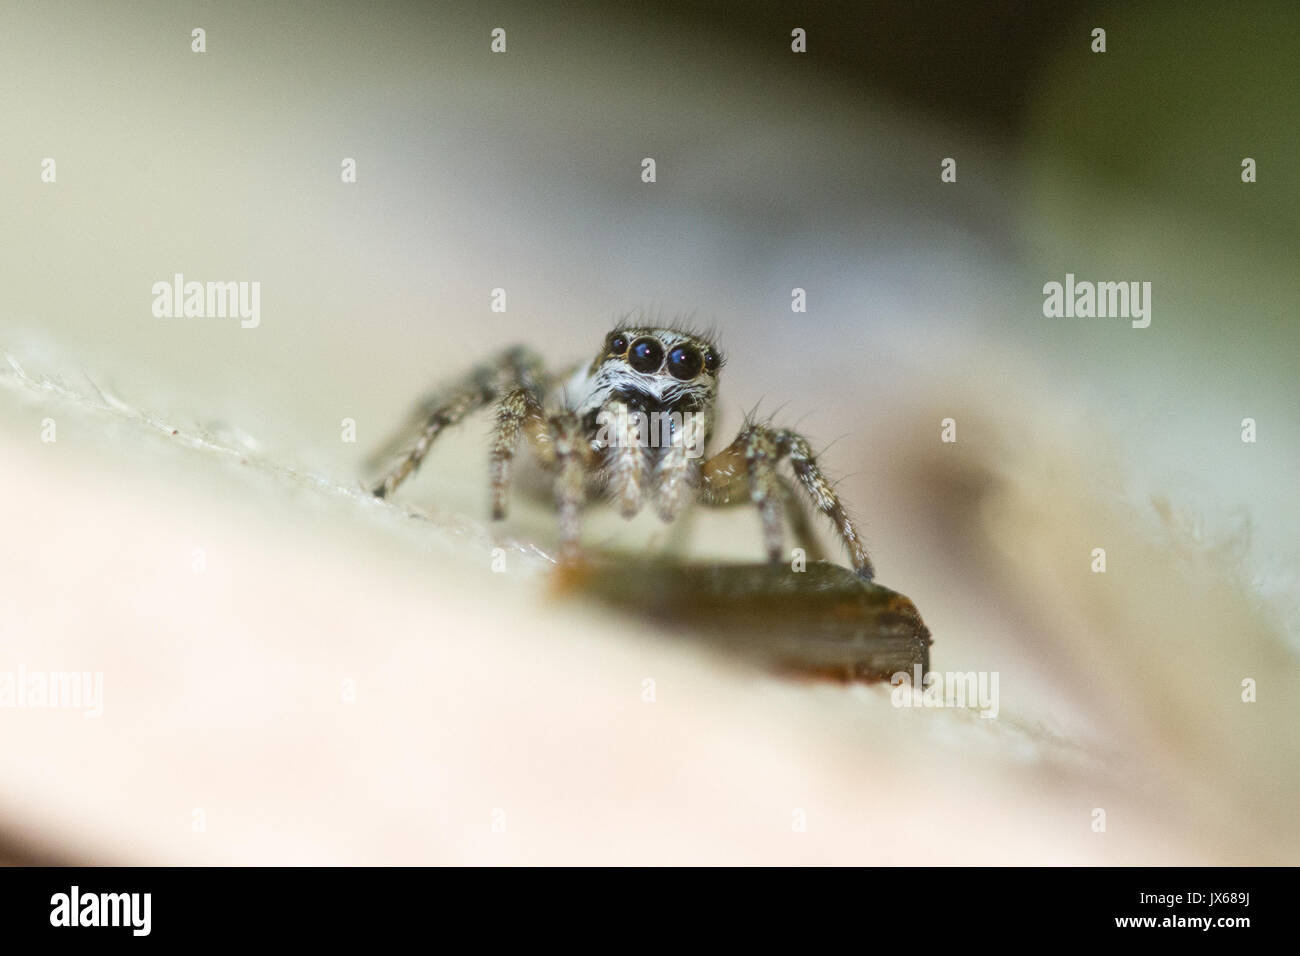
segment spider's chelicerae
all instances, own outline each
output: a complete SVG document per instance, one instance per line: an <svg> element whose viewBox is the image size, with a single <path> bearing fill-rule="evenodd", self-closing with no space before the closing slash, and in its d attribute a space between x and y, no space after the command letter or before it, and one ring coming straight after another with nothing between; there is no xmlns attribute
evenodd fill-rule
<svg viewBox="0 0 1300 956"><path fill-rule="evenodd" d="M634 517L649 500L665 523L675 520L693 500L712 507L747 502L758 508L768 559L782 561L784 512L798 536L811 542L811 532L793 484L777 468L787 458L799 486L817 510L830 519L859 576L871 580L874 571L857 529L817 462L805 438L790 430L748 420L732 443L711 457L703 457L712 429L722 355L704 335L669 328L621 327L607 335L600 353L588 365L553 376L531 351L517 346L469 375L458 387L430 399L417 408L418 436L373 490L377 497L388 497L419 465L440 433L475 411L495 403L498 414L491 442L489 473L493 519L504 518L512 462L521 441L525 439L542 466L554 474L554 497L559 516L562 558L577 558L581 507L589 495L607 496L625 517Z"/></svg>

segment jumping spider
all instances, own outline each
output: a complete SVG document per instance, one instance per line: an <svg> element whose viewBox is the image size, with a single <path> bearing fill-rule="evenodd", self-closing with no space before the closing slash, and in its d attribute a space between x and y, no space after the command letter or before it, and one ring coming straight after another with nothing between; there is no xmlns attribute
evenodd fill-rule
<svg viewBox="0 0 1300 956"><path fill-rule="evenodd" d="M705 460L702 453L711 435L722 355L706 336L670 328L620 327L607 335L601 351L590 364L562 375L549 374L534 353L517 346L471 374L457 387L426 402L416 411L420 434L372 491L378 498L388 497L419 465L443 430L495 401L498 415L491 442L489 471L492 519L505 517L511 465L521 438L525 438L542 466L555 475L553 495L559 514L562 558L576 559L580 509L589 494L609 497L625 518L636 515L649 497L662 521L673 522L693 498L708 507L750 502L759 510L767 555L774 564L783 560L782 510L787 511L797 535L812 541L805 514L796 498L795 485L779 473L776 466L787 457L799 484L817 510L830 519L860 577L870 580L874 572L861 537L802 435L748 420L730 445Z"/></svg>

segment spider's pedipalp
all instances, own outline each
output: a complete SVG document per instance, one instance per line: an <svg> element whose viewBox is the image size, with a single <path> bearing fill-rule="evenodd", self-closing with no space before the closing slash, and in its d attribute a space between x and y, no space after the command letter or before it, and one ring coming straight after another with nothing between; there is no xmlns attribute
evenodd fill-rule
<svg viewBox="0 0 1300 956"><path fill-rule="evenodd" d="M695 443L701 440L695 419L686 419L684 424L680 426L670 420L672 429L669 439L662 447L655 465L654 485L656 512L665 523L674 521L694 495L700 484L700 461L698 456L691 453L695 450Z"/></svg>
<svg viewBox="0 0 1300 956"><path fill-rule="evenodd" d="M641 509L643 501L643 487L648 463L646 451L634 418L627 404L620 400L612 400L605 405L602 414L609 427L610 439L607 452L608 492L622 516L626 518L634 517Z"/></svg>

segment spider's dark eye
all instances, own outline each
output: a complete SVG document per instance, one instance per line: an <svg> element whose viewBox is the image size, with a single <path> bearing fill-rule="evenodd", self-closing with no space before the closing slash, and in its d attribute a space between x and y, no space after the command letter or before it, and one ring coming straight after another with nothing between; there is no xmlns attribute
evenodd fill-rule
<svg viewBox="0 0 1300 956"><path fill-rule="evenodd" d="M608 350L613 354L621 356L626 353L629 344L627 337L619 333L615 333L610 338L607 345Z"/></svg>
<svg viewBox="0 0 1300 956"><path fill-rule="evenodd" d="M721 364L721 356L715 351L710 349L706 351L703 358L704 368L711 372L717 371Z"/></svg>
<svg viewBox="0 0 1300 956"><path fill-rule="evenodd" d="M668 353L668 370L674 378L684 381L689 381L698 375L703 365L703 360L700 355L695 349L684 346L677 346Z"/></svg>
<svg viewBox="0 0 1300 956"><path fill-rule="evenodd" d="M664 355L661 343L654 338L647 337L639 339L632 343L628 361L634 370L645 373L655 372L660 368Z"/></svg>

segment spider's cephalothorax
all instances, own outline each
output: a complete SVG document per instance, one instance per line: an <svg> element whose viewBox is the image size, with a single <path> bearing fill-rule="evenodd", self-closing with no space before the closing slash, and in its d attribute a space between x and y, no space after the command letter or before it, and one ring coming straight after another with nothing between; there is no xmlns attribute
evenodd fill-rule
<svg viewBox="0 0 1300 956"><path fill-rule="evenodd" d="M441 431L491 402L498 407L490 457L492 517L504 518L512 460L523 437L542 465L555 474L554 497L559 514L563 557L577 557L580 508L590 493L608 497L626 518L637 514L649 499L664 522L676 519L693 499L712 507L749 501L759 509L768 559L782 561L784 512L805 544L816 548L794 486L777 468L787 458L796 479L817 510L831 520L859 575L871 579L873 569L856 527L816 462L807 441L795 432L748 420L732 444L711 457L703 457L712 431L721 355L708 337L675 329L623 326L608 334L595 360L567 375L552 376L529 350L514 347L471 375L459 387L425 401L417 411L419 434L373 491L385 498L418 466Z"/></svg>

